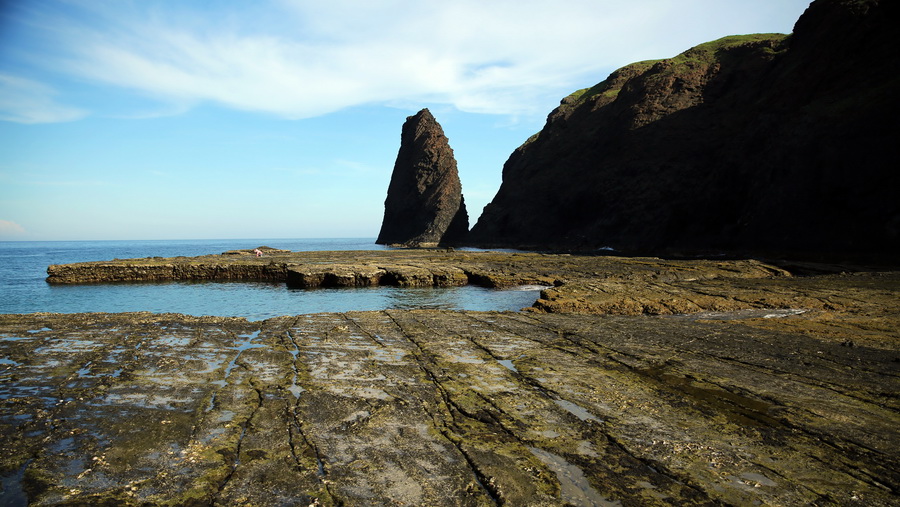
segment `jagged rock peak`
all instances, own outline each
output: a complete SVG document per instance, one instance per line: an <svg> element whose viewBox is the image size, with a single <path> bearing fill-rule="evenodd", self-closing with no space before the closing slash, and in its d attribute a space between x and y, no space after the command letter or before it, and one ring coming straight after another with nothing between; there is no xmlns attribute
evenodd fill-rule
<svg viewBox="0 0 900 507"><path fill-rule="evenodd" d="M402 128L401 143L386 197L384 218L376 244L397 244L407 246L432 246L440 244L455 244L463 241L468 231L468 216L461 191L461 185L452 148L440 125L427 108L407 118Z"/></svg>

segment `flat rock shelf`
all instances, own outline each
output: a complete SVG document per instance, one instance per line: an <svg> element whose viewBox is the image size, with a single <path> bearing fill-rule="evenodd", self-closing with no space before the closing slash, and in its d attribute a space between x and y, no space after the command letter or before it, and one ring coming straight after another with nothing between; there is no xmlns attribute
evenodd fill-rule
<svg viewBox="0 0 900 507"><path fill-rule="evenodd" d="M432 273L459 271L468 282L552 284L529 312L395 310L283 316L253 323L244 319L144 313L0 315L0 467L4 505L488 505L897 505L900 486L899 274L891 272L841 273L820 265L817 276L791 276L800 270L751 261L687 261L509 253L400 251L383 253L323 254L284 254L283 260L249 257L133 260L96 264L138 273L144 265L289 265L304 272L337 273L337 266L410 266Z"/></svg>
<svg viewBox="0 0 900 507"><path fill-rule="evenodd" d="M751 504L802 505L817 503L888 505L897 503L898 471L897 352L825 342L805 334L757 328L731 321L680 318L430 311L413 310L296 316L251 323L246 320L146 314L0 315L2 458L4 495L20 495L36 504L469 505Z"/></svg>

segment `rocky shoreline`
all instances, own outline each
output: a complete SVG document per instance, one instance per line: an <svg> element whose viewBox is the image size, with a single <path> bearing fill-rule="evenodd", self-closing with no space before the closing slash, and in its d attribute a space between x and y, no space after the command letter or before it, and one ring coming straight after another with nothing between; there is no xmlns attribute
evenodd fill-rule
<svg viewBox="0 0 900 507"><path fill-rule="evenodd" d="M790 276L789 271L758 261L663 260L656 258L638 258L522 252L463 251L448 249L407 249L372 251L295 252L267 249L265 255L258 257L248 254L249 250L194 257L123 259L48 266L47 283L54 284L184 281L259 281L282 282L301 288L389 285L403 287L426 286L456 286L472 284L488 287L507 287L526 284L540 284L557 287L550 298L563 299L570 296L582 301L576 294L585 290L583 286L592 279L631 284L647 282L664 283L740 278L763 279ZM609 313L608 307L598 313Z"/></svg>
<svg viewBox="0 0 900 507"><path fill-rule="evenodd" d="M900 359L900 272L864 272L795 276L785 269L757 261L688 261L504 252L397 250L373 252L270 252L262 257L235 254L192 258L123 260L50 267L50 281L73 283L172 279L163 276L221 279L303 273L308 285L479 283L498 287L534 282L548 285L535 305L524 312L384 311L288 316L261 321L166 314L41 314L0 316L0 461L4 500L11 504L190 505L237 504L268 505L519 505L896 504L900 485L898 370Z"/></svg>

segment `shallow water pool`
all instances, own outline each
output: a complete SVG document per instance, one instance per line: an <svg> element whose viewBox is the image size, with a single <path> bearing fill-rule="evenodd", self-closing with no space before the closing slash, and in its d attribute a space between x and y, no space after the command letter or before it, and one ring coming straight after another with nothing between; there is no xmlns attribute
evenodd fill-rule
<svg viewBox="0 0 900 507"><path fill-rule="evenodd" d="M235 316L258 320L277 316L327 312L368 311L388 309L442 309L484 311L503 310L519 310L533 304L540 294L541 286L526 286L509 289L491 289L472 285L446 288L403 288L387 286L352 288L291 289L282 284L253 282L174 282L166 283L109 284L97 285L47 285L48 296L38 310L26 304L18 308L7 303L0 313L30 313L36 311L67 313L90 312L119 312L148 311L156 313L181 313L193 315Z"/></svg>

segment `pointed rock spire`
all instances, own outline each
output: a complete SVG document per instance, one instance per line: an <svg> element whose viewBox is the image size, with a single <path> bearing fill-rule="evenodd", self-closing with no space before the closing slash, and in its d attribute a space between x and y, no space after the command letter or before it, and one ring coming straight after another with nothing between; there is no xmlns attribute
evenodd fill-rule
<svg viewBox="0 0 900 507"><path fill-rule="evenodd" d="M376 244L401 244L407 246L434 246L440 244L455 244L463 241L468 231L468 217L463 198L455 159L447 137L428 109L424 109L413 116L407 117L402 129L400 149L394 167L385 202L385 212L382 226Z"/></svg>

